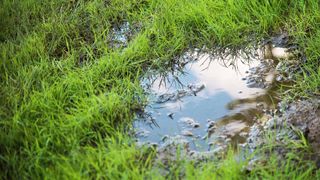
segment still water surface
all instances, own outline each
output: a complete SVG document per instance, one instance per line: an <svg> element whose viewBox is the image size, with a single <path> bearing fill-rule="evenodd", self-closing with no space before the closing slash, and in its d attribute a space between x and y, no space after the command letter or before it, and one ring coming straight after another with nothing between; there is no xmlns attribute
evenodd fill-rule
<svg viewBox="0 0 320 180"><path fill-rule="evenodd" d="M202 151L209 150L213 142L217 143L221 138L224 142L227 136L229 141L235 144L245 142L245 135L256 116L262 113L257 107L259 103L265 106L272 104L272 93L266 89L258 88L247 88L246 78L251 68L259 65L259 60L253 60L248 63L241 63L241 59L238 59L236 67L232 66L226 67L224 63L216 59L211 59L209 54L203 54L185 66L182 73L167 76L165 81L159 77L151 81L144 82L149 86L146 90L149 94L149 104L144 111L148 113L148 118L141 117L133 124L137 132L137 137L140 142L162 143L165 137L180 136L188 140L192 149ZM179 98L173 98L165 102L160 103L156 100L161 95L176 94L179 92L191 91L188 85L203 87L199 92L188 94ZM216 129L208 135L208 127L211 121L215 122ZM194 121L193 125L189 121ZM196 124L196 128L191 126Z"/></svg>

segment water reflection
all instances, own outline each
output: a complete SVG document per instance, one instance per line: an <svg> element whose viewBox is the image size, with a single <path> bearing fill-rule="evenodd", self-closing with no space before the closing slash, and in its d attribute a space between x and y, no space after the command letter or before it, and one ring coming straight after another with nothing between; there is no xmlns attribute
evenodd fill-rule
<svg viewBox="0 0 320 180"><path fill-rule="evenodd" d="M160 143L163 136L175 136L187 131L189 133L186 138L191 142L191 148L198 150L207 150L212 139L218 137L219 132L231 137L232 141L237 143L244 141L244 137L239 135L242 131L248 131L249 126L251 125L255 116L262 113L256 107L257 102L264 102L267 107L272 101L268 95L270 92L264 89L254 88L248 88L245 79L250 68L259 64L259 60L253 60L250 64L240 63L237 64L237 69L230 67L225 67L220 61L209 59L210 55L204 54L197 60L186 65L182 74L168 76L166 81L172 83L163 83L163 79L159 78L155 79L148 90L150 94L149 99L150 103L146 110L158 126L151 123L146 123L145 117L135 122L134 126L138 129L150 132L147 136L138 136L139 140ZM174 92L176 97L181 92L189 91L188 84L204 84L205 88L197 93L185 95L180 98L173 98L163 103L156 103L156 98L160 95L171 94L170 98ZM213 133L209 133L209 137L205 139L201 138L208 135L207 128L209 120L213 120L217 122L217 130ZM181 119L191 118L200 125L197 128L191 127L190 124L182 123ZM182 84L173 82L176 76Z"/></svg>

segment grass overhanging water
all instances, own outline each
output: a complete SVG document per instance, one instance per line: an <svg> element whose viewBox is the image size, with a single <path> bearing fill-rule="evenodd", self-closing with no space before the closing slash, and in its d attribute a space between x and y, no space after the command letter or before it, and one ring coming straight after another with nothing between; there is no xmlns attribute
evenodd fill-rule
<svg viewBox="0 0 320 180"><path fill-rule="evenodd" d="M128 178L132 179L153 178L161 178L158 171L152 168L154 154L154 150L142 150L135 147L127 134L136 109L140 109L144 98L139 79L150 68L162 73L170 71L177 62L175 58L190 48L203 47L221 52L226 49L235 51L245 47L255 47L264 39L277 33L288 32L292 44L299 44L299 49L306 61L303 67L304 73L298 80L290 96L304 96L319 95L320 73L319 68L320 24L320 6L317 0L304 1L272 0L190 0L96 0L44 1L28 0L22 1L2 0L0 5L0 91L0 175L4 178L59 178L71 179L92 178ZM244 177L285 179L290 178L313 178L316 170L315 166L303 161L295 155L279 166L274 156L265 164L247 173L241 169L243 164L236 161L231 151L225 160L221 161L217 166L215 162L207 162L199 166L193 166L192 162L176 162L167 178L178 178L182 175L187 178L219 178L240 179ZM121 44L115 47L112 37L114 27L126 22L130 24L131 34L127 44Z"/></svg>

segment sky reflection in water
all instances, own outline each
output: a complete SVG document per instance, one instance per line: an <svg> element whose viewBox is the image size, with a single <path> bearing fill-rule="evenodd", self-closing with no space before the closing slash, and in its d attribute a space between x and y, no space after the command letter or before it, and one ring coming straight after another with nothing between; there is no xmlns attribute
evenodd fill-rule
<svg viewBox="0 0 320 180"><path fill-rule="evenodd" d="M145 142L146 141L160 143L163 136L167 135L171 136L180 135L182 130L190 130L195 135L192 137L186 137L191 143L193 148L197 150L203 150L208 149L208 140L202 140L200 137L207 135L206 128L209 119L219 122L225 125L226 129L234 130L239 134L237 127L232 127L240 124L242 129L247 124L248 118L252 118L253 114L247 117L243 116L233 119L228 117L236 114L251 108L255 108L255 103L245 103L232 110L227 108L228 104L236 100L241 99L253 98L265 94L266 90L255 88L247 88L246 81L242 79L246 76L249 68L258 65L258 61L251 62L250 65L238 62L236 69L232 67L225 67L221 61L215 60L209 60L209 55L206 54L194 62L187 64L184 70L184 74L179 75L179 79L185 86L189 84L204 84L205 88L194 96L186 96L173 102L171 101L159 104L154 102L154 96L165 93L174 92L182 87L177 83L173 83L173 77L169 76L168 78L171 83L164 85L159 78L155 80L150 89L150 104L146 107L146 111L152 116L159 127L143 121L137 121L133 124L138 130L141 129L149 132L147 136L142 136L138 137L139 141ZM200 128L191 128L179 121L185 117L191 118L200 124ZM173 120L167 115L173 113Z"/></svg>

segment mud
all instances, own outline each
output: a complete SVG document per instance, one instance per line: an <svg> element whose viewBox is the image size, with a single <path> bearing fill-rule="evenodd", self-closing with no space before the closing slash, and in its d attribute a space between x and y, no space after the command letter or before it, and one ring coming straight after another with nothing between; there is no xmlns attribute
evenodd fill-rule
<svg viewBox="0 0 320 180"><path fill-rule="evenodd" d="M251 127L248 139L248 148L252 151L262 146L267 143L264 137L267 133L274 133L276 141L283 143L287 143L288 139L291 140L301 140L301 133L305 136L312 147L315 153L319 153L320 148L320 138L319 134L320 126L320 99L318 98L311 100L301 100L294 102L288 104L284 102L280 102L277 109L278 113L273 115L265 115L265 120L262 120L256 123Z"/></svg>

